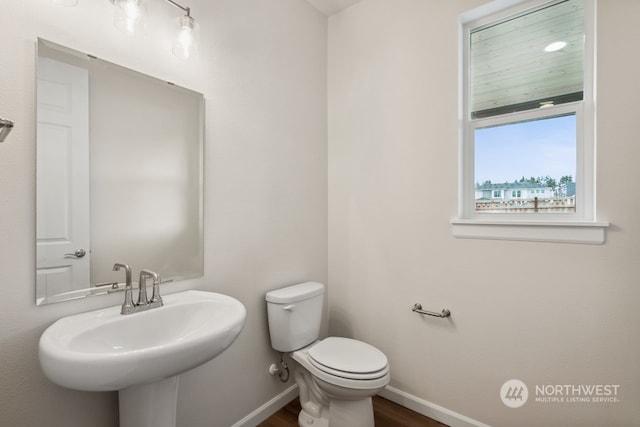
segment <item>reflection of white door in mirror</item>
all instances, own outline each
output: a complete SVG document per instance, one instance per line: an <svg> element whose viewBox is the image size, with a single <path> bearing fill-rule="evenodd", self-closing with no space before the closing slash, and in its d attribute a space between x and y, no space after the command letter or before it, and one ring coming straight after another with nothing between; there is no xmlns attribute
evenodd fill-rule
<svg viewBox="0 0 640 427"><path fill-rule="evenodd" d="M45 302L50 297L88 287L90 282L90 240L89 217L90 213L89 186L89 79L87 70L47 58L38 57L37 153L37 250L37 304Z"/></svg>

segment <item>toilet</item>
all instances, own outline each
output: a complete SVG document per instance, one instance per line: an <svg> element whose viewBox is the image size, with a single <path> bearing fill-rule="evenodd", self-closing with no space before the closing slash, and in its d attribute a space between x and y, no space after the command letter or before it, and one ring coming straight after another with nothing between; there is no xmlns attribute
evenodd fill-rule
<svg viewBox="0 0 640 427"><path fill-rule="evenodd" d="M269 326L272 348L283 353L290 353L295 362L294 377L299 389L301 409L298 419L299 427L374 427L374 421L371 397L380 391L389 383L390 371L387 358L380 350L364 342L348 338L330 337L319 341L325 285L317 282L307 282L268 292L266 296Z"/></svg>

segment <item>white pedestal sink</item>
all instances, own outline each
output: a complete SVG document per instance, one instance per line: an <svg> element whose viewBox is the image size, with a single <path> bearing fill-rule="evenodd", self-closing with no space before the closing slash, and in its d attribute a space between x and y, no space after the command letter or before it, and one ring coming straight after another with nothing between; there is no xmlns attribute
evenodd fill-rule
<svg viewBox="0 0 640 427"><path fill-rule="evenodd" d="M41 336L39 348L40 362L45 375L53 382L67 388L88 391L119 391L120 411L120 427L175 427L176 402L178 387L178 375L211 360L231 345L243 328L246 316L246 308L234 298L216 293L193 290L164 296L164 306L135 314L120 315L120 306L65 317L52 324Z"/></svg>

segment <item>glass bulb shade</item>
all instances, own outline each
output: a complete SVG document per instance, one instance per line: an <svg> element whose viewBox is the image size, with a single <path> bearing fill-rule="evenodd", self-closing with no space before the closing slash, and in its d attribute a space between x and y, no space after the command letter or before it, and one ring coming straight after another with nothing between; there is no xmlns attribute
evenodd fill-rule
<svg viewBox="0 0 640 427"><path fill-rule="evenodd" d="M76 6L78 2L78 0L52 0L52 3L57 6L65 6L69 7Z"/></svg>
<svg viewBox="0 0 640 427"><path fill-rule="evenodd" d="M177 57L183 59L187 59L195 57L198 55L199 26L191 16L185 15L178 18L178 33L172 49L173 54Z"/></svg>
<svg viewBox="0 0 640 427"><path fill-rule="evenodd" d="M130 35L146 33L147 23L147 7L146 0L114 0L114 25L120 30Z"/></svg>

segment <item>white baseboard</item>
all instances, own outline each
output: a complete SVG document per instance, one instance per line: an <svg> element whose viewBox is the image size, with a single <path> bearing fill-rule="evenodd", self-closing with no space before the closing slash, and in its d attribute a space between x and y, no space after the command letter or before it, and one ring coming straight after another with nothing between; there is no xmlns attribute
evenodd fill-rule
<svg viewBox="0 0 640 427"><path fill-rule="evenodd" d="M255 427L255 426L268 418L289 402L298 396L298 387L294 384L252 412L248 415L231 426L232 427Z"/></svg>
<svg viewBox="0 0 640 427"><path fill-rule="evenodd" d="M451 427L490 427L490 426L440 406L417 397L393 387L388 386L378 394L391 401L428 417Z"/></svg>
<svg viewBox="0 0 640 427"><path fill-rule="evenodd" d="M388 386L378 394L393 402L447 425L451 427L492 427L488 425L412 395L393 387ZM254 427L268 418L289 402L298 396L298 387L294 384L231 426L232 427Z"/></svg>

